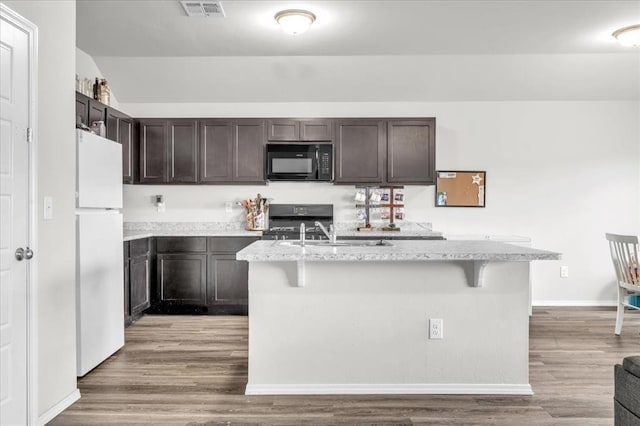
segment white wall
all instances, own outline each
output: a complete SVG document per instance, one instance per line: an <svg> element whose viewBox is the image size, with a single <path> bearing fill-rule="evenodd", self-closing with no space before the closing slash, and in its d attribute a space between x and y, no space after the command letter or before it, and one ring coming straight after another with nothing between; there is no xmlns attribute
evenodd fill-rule
<svg viewBox="0 0 640 426"><path fill-rule="evenodd" d="M611 263L604 238L604 232L640 233L640 128L638 122L640 103L631 101L606 102L494 102L386 103L125 104L132 116L311 116L398 116L432 116L437 118L437 169L487 170L487 207L483 209L434 208L434 187L406 187L407 220L432 222L435 230L450 233L513 234L532 237L534 247L563 252L563 261L534 263L532 274L534 283L533 298L536 303L569 304L613 303L615 296ZM259 192L278 203L297 202L334 202L337 220L353 220L351 201L354 188L315 183L273 183L267 186L125 186L124 212L126 221L195 221L242 220L241 211L236 206L233 214L225 213L224 203L254 196ZM152 203L154 194L164 194L167 206L166 213L157 213ZM559 279L560 264L570 266L570 277Z"/></svg>
<svg viewBox="0 0 640 426"><path fill-rule="evenodd" d="M95 61L117 91L121 103L236 102L316 102L463 101L561 101L640 100L638 77L640 70L640 54L631 51L612 54L470 55L306 56L255 57L245 56L211 57L94 57Z"/></svg>
<svg viewBox="0 0 640 426"><path fill-rule="evenodd" d="M94 82L96 77L102 79L106 77L105 76L98 67L92 57L80 49L76 47L76 73L81 80L87 78ZM110 89L110 106L119 109L119 104L111 86L109 83Z"/></svg>
<svg viewBox="0 0 640 426"><path fill-rule="evenodd" d="M75 1L4 1L6 5L37 25L39 30L37 100L38 104L37 143L39 161L38 168L38 212L43 212L42 201L44 195L53 196L54 219L48 221L38 220L38 311L38 356L39 414L44 413L76 391L75 290L75 114L74 83L75 63Z"/></svg>

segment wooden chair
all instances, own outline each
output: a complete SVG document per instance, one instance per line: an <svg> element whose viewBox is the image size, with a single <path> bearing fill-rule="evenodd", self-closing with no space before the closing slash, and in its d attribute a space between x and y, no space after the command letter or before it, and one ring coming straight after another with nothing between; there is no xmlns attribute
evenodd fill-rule
<svg viewBox="0 0 640 426"><path fill-rule="evenodd" d="M613 263L616 274L618 286L618 302L615 334L620 335L624 318L624 307L634 307L627 302L627 297L631 294L640 294L640 281L638 237L636 236L619 235L606 233L606 238L609 242L610 250Z"/></svg>

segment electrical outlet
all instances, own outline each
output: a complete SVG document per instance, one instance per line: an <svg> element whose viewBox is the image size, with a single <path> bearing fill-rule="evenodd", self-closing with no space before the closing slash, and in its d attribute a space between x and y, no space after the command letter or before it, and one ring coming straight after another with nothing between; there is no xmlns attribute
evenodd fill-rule
<svg viewBox="0 0 640 426"><path fill-rule="evenodd" d="M233 209L233 206L231 202L226 202L225 205L225 212L227 213L231 213L233 212L232 207Z"/></svg>
<svg viewBox="0 0 640 426"><path fill-rule="evenodd" d="M569 275L569 270L568 266L564 265L560 267L560 277L563 278L567 278Z"/></svg>
<svg viewBox="0 0 640 426"><path fill-rule="evenodd" d="M443 319L430 319L429 322L429 335L430 339L443 339Z"/></svg>

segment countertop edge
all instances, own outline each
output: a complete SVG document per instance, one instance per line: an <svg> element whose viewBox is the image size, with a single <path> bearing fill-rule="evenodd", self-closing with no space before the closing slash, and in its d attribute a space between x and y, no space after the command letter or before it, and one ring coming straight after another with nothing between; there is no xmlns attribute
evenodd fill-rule
<svg viewBox="0 0 640 426"><path fill-rule="evenodd" d="M273 242L259 241L243 249L236 254L236 259L252 262L276 262L299 261L319 262L326 261L466 261L503 262L545 260L561 260L561 253L519 246L500 242L478 241L442 241L416 240L415 241L395 242L392 246L378 247L371 246L359 247L312 247L276 246Z"/></svg>
<svg viewBox="0 0 640 426"><path fill-rule="evenodd" d="M163 231L160 232L156 231L137 231L133 232L129 231L125 231L123 238L123 242L139 239L157 237L249 237L262 238L262 231L245 231L239 230L237 231L199 231L195 232L173 231L169 232Z"/></svg>

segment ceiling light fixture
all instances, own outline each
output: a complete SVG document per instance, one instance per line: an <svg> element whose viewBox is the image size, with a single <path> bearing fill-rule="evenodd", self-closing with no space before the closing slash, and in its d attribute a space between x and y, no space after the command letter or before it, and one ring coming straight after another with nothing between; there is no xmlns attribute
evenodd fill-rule
<svg viewBox="0 0 640 426"><path fill-rule="evenodd" d="M622 28L612 33L613 37L614 37L624 46L640 46L640 25L634 25Z"/></svg>
<svg viewBox="0 0 640 426"><path fill-rule="evenodd" d="M307 31L316 18L314 14L305 10L293 9L289 9L278 12L274 17L276 21L282 28L284 32L294 35L302 34Z"/></svg>

